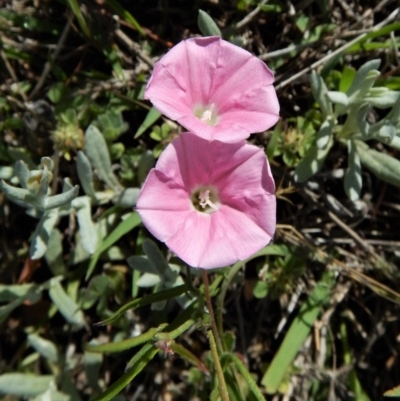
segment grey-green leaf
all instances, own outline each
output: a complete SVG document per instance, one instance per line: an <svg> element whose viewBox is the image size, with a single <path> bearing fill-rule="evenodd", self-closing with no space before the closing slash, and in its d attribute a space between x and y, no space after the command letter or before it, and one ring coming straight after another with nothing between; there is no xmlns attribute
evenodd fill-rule
<svg viewBox="0 0 400 401"><path fill-rule="evenodd" d="M136 204L140 192L140 188L127 188L121 192L116 202L116 205L120 207L125 209L129 208L133 208Z"/></svg>
<svg viewBox="0 0 400 401"><path fill-rule="evenodd" d="M141 155L138 165L138 180L140 184L144 182L150 170L154 167L155 163L155 159L152 151L148 150Z"/></svg>
<svg viewBox="0 0 400 401"><path fill-rule="evenodd" d="M328 93L328 97L331 101L333 103L341 105L339 106L347 107L348 105L348 97L345 93L337 91L329 91Z"/></svg>
<svg viewBox="0 0 400 401"><path fill-rule="evenodd" d="M63 288L58 280L52 279L50 282L49 294L52 300L60 312L66 320L77 328L81 328L85 325L84 316L78 305L67 295Z"/></svg>
<svg viewBox="0 0 400 401"><path fill-rule="evenodd" d="M51 232L49 240L47 245L47 249L44 256L49 267L51 271L54 276L61 275L65 274L66 270L63 258L62 239L61 233L58 229L54 228Z"/></svg>
<svg viewBox="0 0 400 401"><path fill-rule="evenodd" d="M90 124L85 133L85 153L90 161L91 165L95 168L100 179L106 183L106 185L116 191L120 191L122 188L112 170L110 157L105 139L99 130L94 126Z"/></svg>
<svg viewBox="0 0 400 401"><path fill-rule="evenodd" d="M45 254L51 233L58 219L58 209L52 209L52 210L45 212L41 218L32 236L29 252L32 260L39 259Z"/></svg>
<svg viewBox="0 0 400 401"><path fill-rule="evenodd" d="M19 181L21 187L27 189L27 184L30 174L29 168L25 162L21 160L20 160L15 163L15 165L14 169Z"/></svg>
<svg viewBox="0 0 400 401"><path fill-rule="evenodd" d="M43 199L37 199L34 194L31 193L28 189L20 188L15 187L8 184L4 181L0 182L2 189L6 195L8 199L20 206L27 208L31 207L39 209L42 209L43 205Z"/></svg>
<svg viewBox="0 0 400 401"><path fill-rule="evenodd" d="M222 38L222 34L220 30L214 20L204 11L203 10L199 10L197 23L200 30L204 37L205 36L221 36Z"/></svg>
<svg viewBox="0 0 400 401"><path fill-rule="evenodd" d="M321 76L318 75L316 71L313 70L311 74L311 87L313 95L315 99L320 105L324 120L327 116L332 114L332 106L328 99L327 94L328 96L328 91L326 86Z"/></svg>
<svg viewBox="0 0 400 401"><path fill-rule="evenodd" d="M50 384L54 379L54 377L50 375L46 375L36 376L32 374L16 373L7 373L0 375L0 393L8 396L27 397L33 397L45 392L49 388Z"/></svg>
<svg viewBox="0 0 400 401"><path fill-rule="evenodd" d="M54 343L39 336L35 334L28 334L28 342L41 356L50 361L56 363L59 357L57 349Z"/></svg>
<svg viewBox="0 0 400 401"><path fill-rule="evenodd" d="M78 176L83 189L86 195L90 196L91 198L96 199L96 196L93 183L93 176L92 167L89 160L83 152L79 150L77 157L76 163Z"/></svg>
<svg viewBox="0 0 400 401"><path fill-rule="evenodd" d="M298 182L304 182L307 180L319 171L332 145L332 141L331 140L324 149L320 149L316 146L312 146L308 151L304 157L296 168L295 173L295 180Z"/></svg>
<svg viewBox="0 0 400 401"><path fill-rule="evenodd" d="M73 199L72 206L76 211L81 236L81 240L82 246L87 253L93 254L96 250L98 242L98 234L95 226L92 220L91 213L91 205L89 197L84 196Z"/></svg>
<svg viewBox="0 0 400 401"><path fill-rule="evenodd" d="M326 120L323 122L317 135L317 137L316 144L319 149L323 149L327 146L330 141L332 136L333 126L333 121L331 117L332 116L328 116Z"/></svg>
<svg viewBox="0 0 400 401"><path fill-rule="evenodd" d="M349 139L348 143L348 167L346 171L344 181L344 185L345 191L348 197L353 201L358 200L361 192L362 184L361 164L359 155L357 154L355 145L353 141Z"/></svg>
<svg viewBox="0 0 400 401"><path fill-rule="evenodd" d="M45 210L53 209L59 207L64 206L70 202L75 198L77 197L79 190L79 186L77 185L73 187L73 188L66 192L64 192L60 194L45 198L44 202L44 206Z"/></svg>
<svg viewBox="0 0 400 401"><path fill-rule="evenodd" d="M147 257L160 276L164 277L170 269L168 264L161 252L157 246L153 241L149 239L145 239L143 242L143 249Z"/></svg>
<svg viewBox="0 0 400 401"><path fill-rule="evenodd" d="M357 152L360 158L362 165L364 166L378 177L384 181L396 186L400 187L400 161L382 152L377 151L368 147L365 143L359 141L355 141Z"/></svg>

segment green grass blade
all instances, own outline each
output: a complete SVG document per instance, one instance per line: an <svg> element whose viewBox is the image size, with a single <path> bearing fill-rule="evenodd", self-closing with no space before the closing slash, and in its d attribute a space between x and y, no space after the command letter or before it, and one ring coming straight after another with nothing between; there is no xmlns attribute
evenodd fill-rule
<svg viewBox="0 0 400 401"><path fill-rule="evenodd" d="M139 214L134 211L130 216L121 222L109 235L99 246L95 253L94 253L90 262L86 276L86 280L90 277L102 252L108 249L124 235L140 224L141 220Z"/></svg>
<svg viewBox="0 0 400 401"><path fill-rule="evenodd" d="M77 0L67 0L67 2L77 19L80 26L85 35L89 38L91 37L91 33L89 28L82 14Z"/></svg>
<svg viewBox="0 0 400 401"><path fill-rule="evenodd" d="M150 127L160 118L162 114L157 110L153 107L152 107L147 114L143 122L139 127L134 136L135 140L139 137Z"/></svg>
<svg viewBox="0 0 400 401"><path fill-rule="evenodd" d="M146 343L142 348L134 357L132 361L132 365L127 372L123 375L114 383L102 394L91 401L107 401L111 400L125 388L143 369L153 358L159 350L152 345Z"/></svg>
<svg viewBox="0 0 400 401"><path fill-rule="evenodd" d="M245 380L250 389L253 393L255 397L258 401L265 401L265 398L261 392L253 377L248 370L241 360L234 354L230 353L227 353L222 356L222 362L227 359L229 361L233 363Z"/></svg>
<svg viewBox="0 0 400 401"><path fill-rule="evenodd" d="M135 18L116 0L106 0L106 2L116 13L121 18L132 25L137 31L143 35L145 34L142 28Z"/></svg>
<svg viewBox="0 0 400 401"><path fill-rule="evenodd" d="M294 320L291 325L277 353L271 363L267 371L262 379L262 385L265 386L268 393L272 394L276 393L288 369L292 363L302 345L306 339L311 329L321 310L321 306L329 300L329 296L334 282L331 272L326 271L321 280L315 287L313 291L300 309L299 313Z"/></svg>

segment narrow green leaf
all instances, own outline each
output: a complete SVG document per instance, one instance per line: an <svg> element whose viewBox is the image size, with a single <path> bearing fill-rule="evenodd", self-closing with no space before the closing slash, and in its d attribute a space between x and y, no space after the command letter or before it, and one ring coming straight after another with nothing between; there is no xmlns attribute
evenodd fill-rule
<svg viewBox="0 0 400 401"><path fill-rule="evenodd" d="M141 124L136 132L134 137L135 139L139 137L150 127L160 118L162 114L156 109L152 107L147 114L142 124Z"/></svg>
<svg viewBox="0 0 400 401"><path fill-rule="evenodd" d="M84 18L79 7L79 4L77 0L67 0L67 2L75 15L81 28L85 35L89 38L91 37L91 34L85 19Z"/></svg>
<svg viewBox="0 0 400 401"><path fill-rule="evenodd" d="M314 323L321 311L321 306L329 300L331 289L334 283L332 272L326 271L322 278L317 284L301 308L291 325L281 345L262 379L262 385L265 386L268 393L272 394L276 393L286 373L296 356L300 348L306 339Z"/></svg>
<svg viewBox="0 0 400 401"><path fill-rule="evenodd" d="M199 10L197 23L200 30L204 37L205 36L221 36L222 38L222 34L220 30L214 20L204 11L203 10Z"/></svg>
<svg viewBox="0 0 400 401"><path fill-rule="evenodd" d="M78 305L67 295L60 283L59 280L52 279L50 282L49 294L52 300L60 312L69 323L73 324L76 328L80 328L84 327L85 323L84 316Z"/></svg>
<svg viewBox="0 0 400 401"><path fill-rule="evenodd" d="M86 345L85 349L87 352L102 353L114 353L119 352L130 349L153 339L155 335L163 330L168 326L164 323L156 328L150 328L147 332L132 338L127 339L122 341L104 344L92 345L90 344Z"/></svg>
<svg viewBox="0 0 400 401"><path fill-rule="evenodd" d="M356 74L356 70L352 67L345 65L343 69L339 85L339 91L345 93L347 92L351 85L353 81Z"/></svg>
<svg viewBox="0 0 400 401"><path fill-rule="evenodd" d="M90 277L102 252L103 252L113 245L116 242L124 235L140 224L141 220L139 214L135 212L133 212L115 228L103 242L99 246L95 253L94 253L90 262L86 276L86 280Z"/></svg>
<svg viewBox="0 0 400 401"><path fill-rule="evenodd" d="M201 360L190 351L186 348L180 344L174 342L171 344L171 348L174 353L179 355L179 356L187 361L196 367L201 371L206 374L210 374L207 368Z"/></svg>
<svg viewBox="0 0 400 401"><path fill-rule="evenodd" d="M395 186L400 187L400 161L382 152L377 151L368 147L365 143L359 141L355 141L356 147L357 152L360 158L362 164L379 178L386 182Z"/></svg>
<svg viewBox="0 0 400 401"><path fill-rule="evenodd" d="M222 356L222 362L226 359L233 363L244 378L250 389L258 401L265 401L265 397L264 397L250 372L248 370L240 359L234 354L230 353L227 353Z"/></svg>
<svg viewBox="0 0 400 401"><path fill-rule="evenodd" d="M186 292L188 289L187 284L175 287L165 290L154 293L141 298L136 299L126 304L122 307L110 317L103 321L96 323L96 326L103 326L111 323L121 316L124 313L128 310L148 305L153 303L170 299L174 298Z"/></svg>
<svg viewBox="0 0 400 401"><path fill-rule="evenodd" d="M123 375L114 383L102 394L91 401L107 401L111 400L118 394L142 371L158 352L158 349L151 345L146 343L142 348L135 356L132 361L132 365L127 372Z"/></svg>

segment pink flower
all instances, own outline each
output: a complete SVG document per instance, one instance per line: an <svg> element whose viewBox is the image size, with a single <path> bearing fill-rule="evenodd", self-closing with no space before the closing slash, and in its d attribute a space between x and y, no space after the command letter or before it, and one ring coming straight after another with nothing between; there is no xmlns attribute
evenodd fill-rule
<svg viewBox="0 0 400 401"><path fill-rule="evenodd" d="M274 80L273 74L261 60L241 48L216 36L210 37L189 39L179 43L156 63L153 74L147 86L144 97L150 100L157 109L171 119L175 120L196 135L208 140L216 140L233 143L247 138L251 133L264 131L274 125L279 120L279 105L273 84Z"/></svg>
<svg viewBox="0 0 400 401"><path fill-rule="evenodd" d="M268 162L263 151L257 147L243 142L228 144L217 141L209 142L190 133L183 133L169 145L161 155L155 168L150 171L137 201L137 209L144 224L153 235L163 242L184 261L193 267L209 268L222 267L247 258L269 243L275 231L276 219L276 200L274 195L275 187Z"/></svg>

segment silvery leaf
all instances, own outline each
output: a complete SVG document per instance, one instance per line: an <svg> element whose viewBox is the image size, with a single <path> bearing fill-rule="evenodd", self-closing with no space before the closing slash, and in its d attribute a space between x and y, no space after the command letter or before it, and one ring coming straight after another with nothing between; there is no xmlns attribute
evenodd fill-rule
<svg viewBox="0 0 400 401"><path fill-rule="evenodd" d="M136 283L139 287L147 288L145 287L153 287L161 282L161 280L159 276L154 274L148 273L144 273L144 274L140 276Z"/></svg>
<svg viewBox="0 0 400 401"><path fill-rule="evenodd" d="M391 107L400 99L400 92L396 91L392 91L383 86L378 88L371 88L367 95L364 98L365 101L370 102L374 106L378 108L382 108L383 109Z"/></svg>
<svg viewBox="0 0 400 401"><path fill-rule="evenodd" d="M356 149L361 161L362 165L364 166L373 173L379 178L388 183L396 186L400 187L400 161L382 152L377 151L368 147L365 143L359 141L355 141Z"/></svg>
<svg viewBox="0 0 400 401"><path fill-rule="evenodd" d="M77 197L79 190L79 186L76 185L76 186L66 192L46 198L44 202L45 203L44 207L46 211L47 210L63 206L70 202L75 198Z"/></svg>
<svg viewBox="0 0 400 401"><path fill-rule="evenodd" d="M43 199L37 199L34 194L33 194L27 189L14 187L9 185L4 181L1 182L1 187L4 192L9 199L20 206L27 208L31 207L43 210Z"/></svg>
<svg viewBox="0 0 400 401"><path fill-rule="evenodd" d="M27 185L30 174L29 168L25 162L21 160L20 160L15 163L15 168L14 166L15 173L17 176L21 187L27 189L28 187Z"/></svg>
<svg viewBox="0 0 400 401"><path fill-rule="evenodd" d="M324 161L332 145L333 141L330 141L326 147L320 150L317 146L312 146L308 151L304 157L296 168L294 177L297 182L305 182L317 172L321 168Z"/></svg>
<svg viewBox="0 0 400 401"><path fill-rule="evenodd" d="M100 179L105 182L107 186L118 192L123 189L112 171L110 157L105 139L99 130L94 126L90 124L85 133L85 153L90 161L91 165L95 168Z"/></svg>
<svg viewBox="0 0 400 401"><path fill-rule="evenodd" d="M82 246L86 252L92 254L96 251L98 242L98 234L95 226L92 220L91 211L91 207L90 198L86 196L82 196L77 198L72 201L72 207L76 210L77 218L78 220Z"/></svg>
<svg viewBox="0 0 400 401"><path fill-rule="evenodd" d="M332 115L332 106L327 97L328 91L326 86L321 76L313 70L311 74L311 87L313 95L315 99L320 105L324 120L328 115Z"/></svg>
<svg viewBox="0 0 400 401"><path fill-rule="evenodd" d="M197 23L199 28L201 32L204 36L222 36L221 32L214 20L204 11L203 10L199 10Z"/></svg>
<svg viewBox="0 0 400 401"><path fill-rule="evenodd" d="M382 60L376 59L367 62L362 66L358 70L352 83L347 93L348 97L353 99L357 97L358 93L362 91L364 93L368 91L372 86L375 80L380 73L377 69L378 69Z"/></svg>
<svg viewBox="0 0 400 401"><path fill-rule="evenodd" d="M140 188L127 188L121 192L118 197L118 200L116 201L116 205L122 208L133 208L136 204L140 192Z"/></svg>
<svg viewBox="0 0 400 401"><path fill-rule="evenodd" d="M329 91L327 95L330 101L333 103L340 105L347 108L349 100L347 95L345 93L337 91Z"/></svg>
<svg viewBox="0 0 400 401"><path fill-rule="evenodd" d="M316 143L318 148L321 149L325 148L331 140L333 128L333 120L329 115L326 120L323 122L317 135L317 138Z"/></svg>
<svg viewBox="0 0 400 401"><path fill-rule="evenodd" d="M344 182L345 191L348 197L353 201L358 200L361 192L362 184L361 164L360 159L356 151L355 145L353 141L349 140L347 143L348 147L348 167L346 171Z"/></svg>
<svg viewBox="0 0 400 401"><path fill-rule="evenodd" d="M58 217L58 209L52 209L52 210L45 212L39 222L32 236L29 253L32 260L39 259L45 254L50 235L57 221Z"/></svg>
<svg viewBox="0 0 400 401"><path fill-rule="evenodd" d="M94 189L93 180L93 176L92 167L89 160L83 152L79 151L77 155L76 166L77 164L77 171L80 182L85 193L87 195L96 200L96 195Z"/></svg>

